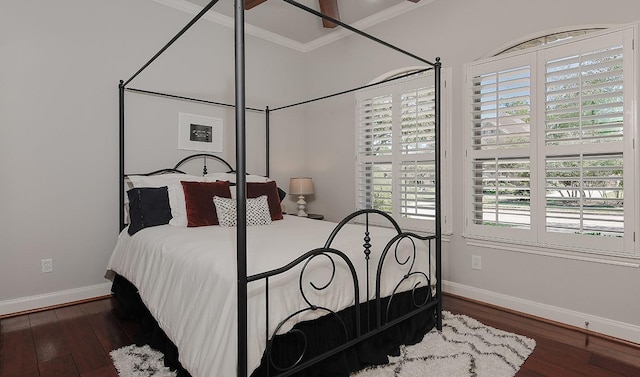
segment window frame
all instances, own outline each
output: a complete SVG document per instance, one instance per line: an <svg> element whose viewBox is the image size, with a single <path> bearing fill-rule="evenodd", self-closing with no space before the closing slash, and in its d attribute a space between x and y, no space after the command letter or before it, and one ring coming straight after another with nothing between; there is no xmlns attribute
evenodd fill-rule
<svg viewBox="0 0 640 377"><path fill-rule="evenodd" d="M465 66L465 183L465 216L463 236L473 243L475 239L483 242L483 246L502 248L504 244L520 245L527 250L550 251L552 255L579 254L598 255L607 258L640 259L640 252L636 239L635 224L639 224L640 204L640 194L634 188L640 187L640 174L638 170L638 152L634 144L638 134L637 114L640 110L638 99L638 58L634 43L638 34L638 25L634 24L599 32L594 32L582 37L526 50L519 51L471 63ZM624 51L624 114L623 129L624 191L624 236L616 246L611 237L551 232L546 230L546 160L551 154L545 142L546 75L545 66L548 56L561 49L566 54L595 38L605 39L609 37L615 38L619 32L622 36ZM473 107L471 79L481 71L489 72L517 65L504 63L510 60L528 63L531 68L530 155L530 211L531 217L529 229L516 229L474 224L474 188L473 161L484 154L473 150ZM517 157L517 152L506 149L496 154L502 157ZM492 156L492 152L486 152L487 158ZM488 67L480 71L482 65Z"/></svg>

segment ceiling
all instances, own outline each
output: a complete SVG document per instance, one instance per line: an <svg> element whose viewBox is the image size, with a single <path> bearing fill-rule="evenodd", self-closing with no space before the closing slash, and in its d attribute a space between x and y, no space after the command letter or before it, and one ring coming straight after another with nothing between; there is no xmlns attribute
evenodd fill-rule
<svg viewBox="0 0 640 377"><path fill-rule="evenodd" d="M353 33L339 26L333 29L323 28L321 18L306 12L281 0L269 0L245 12L245 32L258 37L304 52L312 50L342 38ZM360 30L364 30L369 27L430 3L435 0L422 0L417 3L404 0L339 0L338 4L341 21ZM207 14L204 18L226 26L233 27L233 0L220 0ZM153 0L155 1L196 15L211 0ZM319 11L318 0L296 0L301 4L313 9Z"/></svg>

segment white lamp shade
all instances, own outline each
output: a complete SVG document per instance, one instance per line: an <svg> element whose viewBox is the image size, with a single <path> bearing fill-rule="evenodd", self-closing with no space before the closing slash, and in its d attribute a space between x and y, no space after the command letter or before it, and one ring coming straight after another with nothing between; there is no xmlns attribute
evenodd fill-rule
<svg viewBox="0 0 640 377"><path fill-rule="evenodd" d="M309 195L314 193L314 188L312 179L308 177L299 177L295 178L291 178L290 181L289 194L296 195Z"/></svg>

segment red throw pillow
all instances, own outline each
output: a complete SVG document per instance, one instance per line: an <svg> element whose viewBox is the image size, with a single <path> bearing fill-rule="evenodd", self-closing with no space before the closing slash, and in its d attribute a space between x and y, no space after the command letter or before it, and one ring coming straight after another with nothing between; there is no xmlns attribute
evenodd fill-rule
<svg viewBox="0 0 640 377"><path fill-rule="evenodd" d="M282 209L276 183L275 181L271 181L267 182L247 182L247 198L256 198L263 195L267 196L270 213L272 221L283 219Z"/></svg>
<svg viewBox="0 0 640 377"><path fill-rule="evenodd" d="M188 222L187 227L193 227L215 225L219 225L215 206L212 197L217 196L227 198L231 198L230 186L228 181L204 182L197 182L181 181L185 198L187 218Z"/></svg>

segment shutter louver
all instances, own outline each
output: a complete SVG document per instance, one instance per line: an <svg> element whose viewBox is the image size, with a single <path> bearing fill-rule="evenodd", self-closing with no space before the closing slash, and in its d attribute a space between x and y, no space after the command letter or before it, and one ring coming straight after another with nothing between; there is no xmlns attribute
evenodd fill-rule
<svg viewBox="0 0 640 377"><path fill-rule="evenodd" d="M392 171L392 167L391 163L384 163L368 162L359 165L358 180L359 184L358 191L359 195L358 200L359 208L364 209L377 209L387 213L391 214L392 210L392 194L393 188Z"/></svg>
<svg viewBox="0 0 640 377"><path fill-rule="evenodd" d="M401 140L400 147L403 154L409 154L422 153L435 150L435 90L432 86L431 88L422 88L412 91L403 93L401 96Z"/></svg>
<svg viewBox="0 0 640 377"><path fill-rule="evenodd" d="M392 151L392 96L381 96L361 101L359 107L359 149L358 153L363 156L372 156L391 155Z"/></svg>
<svg viewBox="0 0 640 377"><path fill-rule="evenodd" d="M502 159L496 158L489 160L475 160L473 164L473 174L474 178L473 185L473 222L478 225L491 225L529 229L531 220L530 207L530 161L526 159Z"/></svg>
<svg viewBox="0 0 640 377"><path fill-rule="evenodd" d="M483 150L509 148L521 148L528 147L530 142L530 106L531 102L530 85L530 66L522 66L516 68L482 74L473 78L471 83L473 92L472 98L473 104L472 114L473 120L473 150Z"/></svg>
<svg viewBox="0 0 640 377"><path fill-rule="evenodd" d="M400 214L404 217L435 220L435 166L434 161L406 161L402 163L400 174Z"/></svg>
<svg viewBox="0 0 640 377"><path fill-rule="evenodd" d="M623 181L623 167L622 154L617 155L569 156L546 158L546 229L550 232L554 232L621 237L624 232L624 215L623 204L624 200Z"/></svg>
<svg viewBox="0 0 640 377"><path fill-rule="evenodd" d="M546 67L547 76L546 83L546 145L564 145L621 141L623 137L623 60L622 45L556 59L547 62Z"/></svg>

